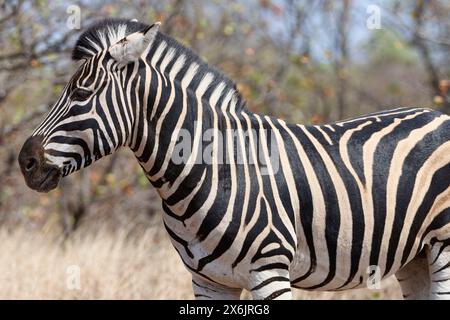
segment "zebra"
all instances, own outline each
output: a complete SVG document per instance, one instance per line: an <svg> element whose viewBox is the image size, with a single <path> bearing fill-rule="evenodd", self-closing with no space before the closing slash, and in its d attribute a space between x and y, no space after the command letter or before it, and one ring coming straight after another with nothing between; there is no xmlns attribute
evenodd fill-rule
<svg viewBox="0 0 450 320"><path fill-rule="evenodd" d="M162 200L163 223L174 247L192 277L193 293L197 299L239 299L243 290L249 291L254 299L292 299L292 288L328 291L370 287L374 274L381 279L396 275L404 297L410 299L450 299L450 117L440 112L422 108L399 108L323 125L290 124L281 119L251 112L233 82L174 39L159 31L160 23L149 24L125 19L107 19L96 23L81 34L71 56L81 64L43 121L25 142L19 154L18 161L27 185L38 192L48 192L57 187L61 179L124 147L130 148ZM208 131L210 161L201 161L204 134ZM178 150L185 132L189 137L184 143L191 151ZM176 161L177 152L183 161Z"/></svg>

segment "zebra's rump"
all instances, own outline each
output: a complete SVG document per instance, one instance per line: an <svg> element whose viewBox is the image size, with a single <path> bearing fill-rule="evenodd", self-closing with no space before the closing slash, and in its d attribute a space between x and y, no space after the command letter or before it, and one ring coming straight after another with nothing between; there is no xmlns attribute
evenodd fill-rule
<svg viewBox="0 0 450 320"><path fill-rule="evenodd" d="M284 141L297 149L298 159L291 157L290 162L298 186L300 206L300 225L297 255L291 267L291 279L294 285L308 289L334 290L365 286L374 274L384 278L394 273L409 261L428 243L450 237L449 232L442 229L450 219L448 209L450 205L450 117L435 111L424 109L409 108L392 110L322 126L290 126L289 130L294 134L286 134ZM296 146L292 139L297 139L301 143Z"/></svg>

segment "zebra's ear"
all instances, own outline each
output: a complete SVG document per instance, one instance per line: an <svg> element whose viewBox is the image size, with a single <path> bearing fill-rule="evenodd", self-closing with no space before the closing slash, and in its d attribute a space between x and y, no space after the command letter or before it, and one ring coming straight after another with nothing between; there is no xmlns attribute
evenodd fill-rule
<svg viewBox="0 0 450 320"><path fill-rule="evenodd" d="M146 50L146 49L150 47L154 40L156 36L160 26L161 22L157 22L152 25L140 31L132 33L111 46L109 49L109 52L114 59L120 64L125 65L129 63L133 62L139 59Z"/></svg>

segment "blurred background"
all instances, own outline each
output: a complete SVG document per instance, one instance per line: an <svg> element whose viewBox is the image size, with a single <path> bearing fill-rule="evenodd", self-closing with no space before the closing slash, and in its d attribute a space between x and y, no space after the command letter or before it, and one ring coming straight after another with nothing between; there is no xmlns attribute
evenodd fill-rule
<svg viewBox="0 0 450 320"><path fill-rule="evenodd" d="M161 20L162 31L176 38L233 79L248 102L248 108L298 123L322 123L384 109L406 106L432 107L450 113L450 2L445 0L372 1L358 0L331 1L327 0L168 0L92 1L0 0L0 298L192 298L189 275L171 246L162 226L160 202L130 151L123 150L62 181L61 187L47 194L39 194L26 187L16 161L22 143L43 118L77 67L70 57L71 50L80 32L94 21L107 17L124 17L150 23ZM296 290L295 297L305 299L319 298L330 299L356 298L363 299L400 298L398 284L392 279L383 283L380 290L358 290L342 293L312 293ZM73 266L79 269L80 285L73 287L67 281ZM72 18L79 13L79 27Z"/></svg>

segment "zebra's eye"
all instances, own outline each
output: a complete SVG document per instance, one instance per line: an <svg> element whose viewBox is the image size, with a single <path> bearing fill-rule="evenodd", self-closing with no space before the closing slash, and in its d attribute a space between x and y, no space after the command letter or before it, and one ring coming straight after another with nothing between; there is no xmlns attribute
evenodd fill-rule
<svg viewBox="0 0 450 320"><path fill-rule="evenodd" d="M74 101L83 101L89 98L92 93L90 90L79 88L75 88L74 91L72 91L70 98Z"/></svg>

